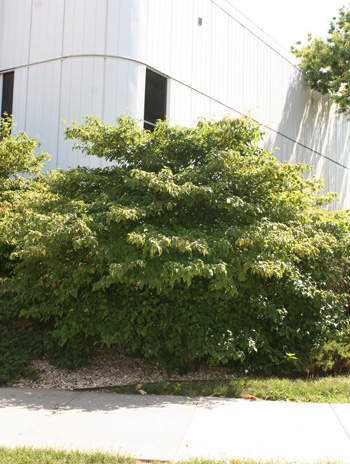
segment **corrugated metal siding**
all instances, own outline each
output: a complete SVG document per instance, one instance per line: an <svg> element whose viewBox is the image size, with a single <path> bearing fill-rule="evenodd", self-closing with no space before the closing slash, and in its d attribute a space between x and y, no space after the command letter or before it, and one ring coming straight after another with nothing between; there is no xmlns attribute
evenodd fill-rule
<svg viewBox="0 0 350 464"><path fill-rule="evenodd" d="M171 34L171 40L170 47L166 53L169 57L170 61L170 71L169 75L173 78L178 80L187 84L192 82L192 68L193 64L192 59L192 47L194 23L193 22L193 3L186 0L180 0L176 1L166 0L168 4L169 12L171 11L171 22L170 26ZM156 23L153 27L154 31L158 31L158 26ZM157 40L161 40L163 36L159 36L154 39Z"/></svg>
<svg viewBox="0 0 350 464"><path fill-rule="evenodd" d="M65 0L64 34L63 53L64 56L84 54L98 54L103 55L105 52L105 28L106 16L107 0Z"/></svg>
<svg viewBox="0 0 350 464"><path fill-rule="evenodd" d="M187 87L182 85L175 81L172 81L170 88L170 101L169 108L170 110L168 115L173 125L189 125L193 122L192 105L191 106L192 93L191 89Z"/></svg>
<svg viewBox="0 0 350 464"><path fill-rule="evenodd" d="M53 158L48 164L48 169L56 168L56 156L58 139L59 109L60 61L54 61L48 63L28 68L25 120L25 130L30 134L40 136L41 148L51 154ZM17 71L15 76L17 79Z"/></svg>
<svg viewBox="0 0 350 464"><path fill-rule="evenodd" d="M33 135L40 134L43 148L54 156L49 168L59 165L63 168L80 164L95 166L103 164L101 160L87 159L77 152L72 153L70 144L63 140L64 127L61 118L71 122L90 112L113 124L117 115L128 110L130 115L143 119L145 72L146 66L169 77L168 116L172 124L192 125L199 117L220 117L228 113L235 115L251 113L252 118L268 127L264 146L270 150L278 146L277 158L287 161L314 163L317 175L325 177L327 188L342 193L342 205L350 207L350 200L347 186L349 171L340 165L349 167L350 130L349 122L343 117L337 116L327 97L311 92L304 82L302 74L295 66L294 57L277 45L225 0L0 0L0 72L15 68L14 118L21 129L25 129ZM198 24L198 17L202 18L202 26Z"/></svg>
<svg viewBox="0 0 350 464"><path fill-rule="evenodd" d="M40 1L34 1L32 9L32 25L30 29L30 44L29 63L34 63L59 58L62 53L62 43L64 28L64 14L65 2L63 1L54 2ZM26 3L22 0L21 4Z"/></svg>
<svg viewBox="0 0 350 464"><path fill-rule="evenodd" d="M203 1L194 1L194 12L191 26L193 30L192 49L192 66L191 81L192 87L206 94L210 94L211 88L211 74L208 70L208 65L211 61L212 55L211 39L212 23L212 6L211 2ZM202 26L198 26L198 18L202 18Z"/></svg>
<svg viewBox="0 0 350 464"><path fill-rule="evenodd" d="M60 107L61 117L70 122L89 114L93 114L104 119L104 121L111 124L115 122L117 115L128 111L131 116L137 117L136 111L143 103L144 94L143 87L139 81L144 81L144 68L136 63L124 60L117 60L101 58L79 58L63 61ZM59 138L58 165L64 169L78 165L101 166L103 161L93 157L86 157L77 151L71 151L71 144L63 140L63 134L66 126L61 123Z"/></svg>
<svg viewBox="0 0 350 464"><path fill-rule="evenodd" d="M31 1L25 0L2 0L2 21L0 31L0 70L11 69L28 63L30 40L31 18Z"/></svg>
<svg viewBox="0 0 350 464"><path fill-rule="evenodd" d="M19 129L25 130L26 126L26 109L27 105L26 103L27 95L28 73L28 68L24 67L16 70L15 74L14 85L14 89L13 108L14 120L18 125Z"/></svg>

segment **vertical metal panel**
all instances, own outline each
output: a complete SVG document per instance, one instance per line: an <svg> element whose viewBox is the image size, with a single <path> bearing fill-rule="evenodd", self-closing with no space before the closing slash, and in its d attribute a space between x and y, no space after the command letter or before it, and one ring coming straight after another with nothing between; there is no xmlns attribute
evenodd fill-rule
<svg viewBox="0 0 350 464"><path fill-rule="evenodd" d="M342 203L345 207L350 208L350 191L349 187L350 183L350 172L348 171L343 172L345 171L343 169L339 168L340 173L339 171L338 178L337 187L336 191L337 191L341 200L341 205ZM335 207L339 207L339 204L338 206Z"/></svg>
<svg viewBox="0 0 350 464"><path fill-rule="evenodd" d="M140 55L139 50L141 46L145 47L145 32L141 32L140 24L146 25L145 15L149 11L145 8L146 0L130 0L127 2L120 0L108 0L108 7L107 23L106 36L106 54L110 56L129 58L140 60Z"/></svg>
<svg viewBox="0 0 350 464"><path fill-rule="evenodd" d="M115 84L116 86L116 96L117 94L116 103L116 115L124 113L128 110L129 95L128 94L129 88L128 81L129 73L129 69L128 62L123 60L118 60L118 64L116 80Z"/></svg>
<svg viewBox="0 0 350 464"><path fill-rule="evenodd" d="M60 117L70 123L89 114L104 118L107 123L114 124L118 115L126 112L137 119L142 117L144 93L144 73L145 67L133 62L125 60L86 57L64 60L62 72ZM103 161L93 157L88 157L77 151L71 151L72 142L63 141L65 126L61 124L59 139L59 155L58 164L63 169L78 165L87 165L91 167L106 165Z"/></svg>
<svg viewBox="0 0 350 464"><path fill-rule="evenodd" d="M137 78L136 88L137 88L136 100L133 102L134 112L134 117L139 120L143 119L144 113L145 91L146 66L137 65L137 67L133 69L133 75L135 75L135 82ZM168 91L167 103L169 99L169 81L168 86L167 93ZM167 110L168 108L168 103L167 104ZM168 116L168 114L165 115Z"/></svg>
<svg viewBox="0 0 350 464"><path fill-rule="evenodd" d="M207 63L211 63L212 49L212 4L213 3L201 0L195 0L194 5L193 22L192 26L193 30L192 47L192 68L191 85L196 89L207 94L210 94L211 88L211 73ZM201 18L202 24L198 25L198 18ZM174 34L175 40L176 38L176 34Z"/></svg>
<svg viewBox="0 0 350 464"><path fill-rule="evenodd" d="M171 65L172 57L170 52L172 45L173 35L172 26L174 18L173 13L173 0L152 0L148 2L148 9L147 15L143 7L140 13L141 32L144 40L147 44L146 54L144 56L146 62L149 66L169 75L171 72Z"/></svg>
<svg viewBox="0 0 350 464"><path fill-rule="evenodd" d="M104 65L102 58L85 58L81 62L82 71L80 102L80 116L84 117L90 114L96 115L101 118L102 117L103 97ZM91 167L100 167L101 163L100 158L89 156L87 160L84 155L79 155L79 162L82 164L87 164Z"/></svg>
<svg viewBox="0 0 350 464"><path fill-rule="evenodd" d="M38 135L42 149L53 155L53 159L46 165L48 169L56 168L56 162L55 157L57 145L57 116L59 109L59 78L60 74L59 70L60 66L60 62L50 62L29 68L28 79L28 91L26 113L26 131L33 135Z"/></svg>
<svg viewBox="0 0 350 464"><path fill-rule="evenodd" d="M210 100L210 113L211 117L216 119L220 119L227 115L227 107L221 104L220 104L214 100Z"/></svg>
<svg viewBox="0 0 350 464"><path fill-rule="evenodd" d="M243 112L246 113L256 108L257 104L257 92L258 88L257 83L260 74L260 70L258 69L257 56L258 49L257 38L245 31L244 36L244 82L245 89L244 91Z"/></svg>
<svg viewBox="0 0 350 464"><path fill-rule="evenodd" d="M208 98L203 98L203 96L197 92L196 91L192 91L191 112L191 121L194 122L205 116L210 114L211 110L210 105L210 99Z"/></svg>
<svg viewBox="0 0 350 464"><path fill-rule="evenodd" d="M46 0L41 2L34 1L33 3L30 45L30 57L29 61L33 63L56 58L61 57L63 34L64 12L64 1L54 2Z"/></svg>
<svg viewBox="0 0 350 464"><path fill-rule="evenodd" d="M153 0L140 0L137 6L138 10L138 23L136 27L138 28L138 44L136 54L138 61L144 63L148 63L147 54L149 48L148 45L148 37L150 14L150 6ZM169 9L167 9L168 17L169 15Z"/></svg>
<svg viewBox="0 0 350 464"><path fill-rule="evenodd" d="M118 32L118 44L117 55L125 57L129 57L130 41L130 34L131 12L131 2L120 1L120 6Z"/></svg>
<svg viewBox="0 0 350 464"><path fill-rule="evenodd" d="M81 117L80 108L81 71L82 66L81 59L73 59L62 61L62 73L60 99L60 118L64 119L67 121L71 122ZM64 131L66 127L66 123L59 126L59 137L57 165L63 169L70 167L79 165L79 157L77 151L72 150L73 142L64 140Z"/></svg>
<svg viewBox="0 0 350 464"><path fill-rule="evenodd" d="M0 32L0 69L8 69L28 63L29 48L30 40L30 34L31 2L27 0L3 0L2 9L1 27Z"/></svg>
<svg viewBox="0 0 350 464"><path fill-rule="evenodd" d="M84 54L99 54L103 55L105 52L105 40L106 16L107 0L85 0L86 6L86 14L84 28Z"/></svg>
<svg viewBox="0 0 350 464"><path fill-rule="evenodd" d="M27 130L26 125L26 108L27 92L28 72L28 68L26 67L24 68L20 68L15 71L15 82L13 104L13 121L18 125L18 129L23 131Z"/></svg>
<svg viewBox="0 0 350 464"><path fill-rule="evenodd" d="M269 122L271 114L270 113L271 89L270 85L271 63L271 50L266 48L260 41L257 41L257 45L256 58L258 73L258 78L256 84L256 109L254 113L256 118L259 120Z"/></svg>
<svg viewBox="0 0 350 464"><path fill-rule="evenodd" d="M86 57L80 61L81 70L78 71L81 72L80 89L80 103L79 108L80 116L85 116L88 114L93 114L99 117L103 116L102 115L103 89L103 59Z"/></svg>
<svg viewBox="0 0 350 464"><path fill-rule="evenodd" d="M118 114L119 114L125 111L125 109L119 112L116 105L121 103L120 101L125 98L125 107L126 105L126 100L127 100L125 91L118 95L118 89L117 85L118 81L118 71L120 60L108 59L106 60L105 77L105 84L104 107L104 121L109 124L114 124Z"/></svg>
<svg viewBox="0 0 350 464"><path fill-rule="evenodd" d="M212 35L211 42L213 50L212 49L210 68L207 70L211 72L211 89L210 96L226 104L228 97L228 56L229 58L231 48L228 39L228 15L220 9L214 8L212 10Z"/></svg>
<svg viewBox="0 0 350 464"><path fill-rule="evenodd" d="M106 54L111 55L118 56L118 51L120 28L120 0L109 0L108 5L108 12L106 38ZM123 40L127 41L129 37L124 37Z"/></svg>
<svg viewBox="0 0 350 464"><path fill-rule="evenodd" d="M105 50L106 11L107 5L107 0L76 0L72 1L66 1L64 31L63 55L98 54L104 55Z"/></svg>
<svg viewBox="0 0 350 464"><path fill-rule="evenodd" d="M244 92L245 88L244 71L245 56L244 45L244 36L245 32L233 18L229 18L229 25L228 40L230 44L230 50L228 58L228 90L227 103L231 108L235 108L238 112L243 112L244 102Z"/></svg>
<svg viewBox="0 0 350 464"><path fill-rule="evenodd" d="M66 56L71 55L76 53L81 54L83 50L83 39L84 41L83 32L83 24L85 11L84 4L84 0L78 0L73 2L71 1L66 1L64 24L63 52L63 55Z"/></svg>
<svg viewBox="0 0 350 464"><path fill-rule="evenodd" d="M124 60L112 59L107 59L105 69L105 83L104 106L104 114L103 118L106 123L111 125L115 124L117 117L122 114L127 114L139 120L143 118L144 105L145 75L146 67L135 63ZM108 165L104 160L102 163L103 166Z"/></svg>
<svg viewBox="0 0 350 464"><path fill-rule="evenodd" d="M170 92L169 117L172 125L177 125L175 124L184 125L189 125L193 122L191 112L191 97L192 91L188 88L180 84L175 81L170 81Z"/></svg>
<svg viewBox="0 0 350 464"><path fill-rule="evenodd" d="M171 13L172 17L172 22L171 29L172 33L171 46L169 53L171 57L170 70L170 76L191 86L192 78L192 52L193 28L197 26L193 16L193 2L189 2L188 0L173 0Z"/></svg>
<svg viewBox="0 0 350 464"><path fill-rule="evenodd" d="M70 123L91 114L101 117L103 108L104 72L104 58L97 58L86 57L82 58L76 58L64 61L62 69L60 117ZM90 157L84 155L78 151L71 151L71 142L63 141L63 134L65 127L63 124L60 129L59 155L58 164L63 170L77 165L100 166L100 160Z"/></svg>

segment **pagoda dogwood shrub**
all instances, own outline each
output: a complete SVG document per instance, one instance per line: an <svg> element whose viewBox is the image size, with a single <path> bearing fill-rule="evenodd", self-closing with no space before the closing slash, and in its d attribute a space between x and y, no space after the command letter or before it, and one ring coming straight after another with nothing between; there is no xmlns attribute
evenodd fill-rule
<svg viewBox="0 0 350 464"><path fill-rule="evenodd" d="M28 362L42 351L42 330L41 323L29 317L24 318L19 315L20 309L15 303L16 292L6 291L6 279L12 277L13 270L18 262L12 253L16 251L24 231L17 230L19 223L16 218L24 211L28 213L27 206L35 203L35 197L41 198L40 172L48 155L41 153L36 153L37 141L22 132L17 132L14 124L8 119L0 119L0 335L0 384L13 381L24 375L30 375L32 371L28 367ZM32 176L24 179L23 174ZM14 135L10 136L12 130Z"/></svg>
<svg viewBox="0 0 350 464"><path fill-rule="evenodd" d="M74 123L66 130L66 138L77 141L75 146L87 155L102 157L115 164L102 169L77 168L66 172L54 172L24 180L15 195L14 207L0 218L2 243L12 244L10 258L13 265L12 274L2 279L1 291L12 296L7 300L23 317L37 319L50 327L45 339L46 348L57 352L65 364L77 364L92 347L116 344L127 346L152 362L160 362L168 369L179 368L185 370L193 360L198 364L203 360L219 364L240 360L247 369L288 371L330 335L342 330L346 317L349 277L349 213L345 211L327 211L325 206L336 198L333 194L323 194L321 180L303 177L309 166L282 163L258 145L262 135L260 128L249 119L224 119L218 122L201 120L194 128L172 127L160 121L153 133L140 129L135 121L123 116L111 127L89 116L83 124ZM18 201L27 185L36 182L39 188L25 198L25 206Z"/></svg>
<svg viewBox="0 0 350 464"><path fill-rule="evenodd" d="M17 237L22 236L22 231L16 229L20 224L16 222L16 218L21 215L22 210L26 210L27 204L32 205L34 198L41 198L40 174L45 162L50 157L44 153L34 153L38 145L37 140L29 136L23 132L16 132L12 137L11 132L15 132L16 126L13 125L10 118L0 118L0 278L10 274L14 264L14 260L10 260L11 253L16 249ZM1 308L0 304L0 320L4 312ZM32 176L24 179L23 174Z"/></svg>

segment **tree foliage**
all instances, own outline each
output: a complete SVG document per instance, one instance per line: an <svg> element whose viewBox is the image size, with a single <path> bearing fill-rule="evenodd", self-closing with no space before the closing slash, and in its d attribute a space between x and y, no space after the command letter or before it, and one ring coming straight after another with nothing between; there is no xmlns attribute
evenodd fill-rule
<svg viewBox="0 0 350 464"><path fill-rule="evenodd" d="M0 118L0 182L6 181L10 178L14 178L20 174L28 174L35 175L41 172L44 161L48 160L50 156L45 153L36 153L35 150L37 148L38 144L37 140L29 136L24 132L16 132L16 126L12 123L11 118ZM13 130L15 135L11 136Z"/></svg>
<svg viewBox="0 0 350 464"><path fill-rule="evenodd" d="M0 276L6 274L11 267L9 260L9 253L13 248L16 242L17 233L12 235L10 239L2 240L6 220L12 218L15 211L20 214L20 211L26 207L26 203L31 197L40 196L40 189L37 182L45 161L49 159L49 155L45 153L35 153L38 146L37 140L29 136L24 132L16 132L16 127L12 122L10 118L2 118L0 121ZM32 176L27 178L22 175L28 175Z"/></svg>
<svg viewBox="0 0 350 464"><path fill-rule="evenodd" d="M123 116L111 127L92 117L87 118L85 124L73 124L67 130L65 137L79 141L75 145L89 155L104 157L116 164L102 169L81 168L18 179L16 189L11 188L12 178L3 179L0 201L0 240L4 256L12 266L1 282L3 311L17 311L21 317L35 319L47 325L50 331L44 336L47 348L59 353L65 363L77 364L91 347L115 344L125 345L153 362L161 362L168 368L187 368L191 360L221 363L240 361L248 368L287 370L329 334L340 330L345 319L349 262L349 213L344 211L325 211L324 206L335 197L331 194L322 194L322 181L305 177L306 165L281 163L258 145L262 135L260 128L248 119L224 119L220 121L199 121L195 128L170 127L166 122L159 122L153 133L140 129L135 121Z"/></svg>
<svg viewBox="0 0 350 464"><path fill-rule="evenodd" d="M304 46L300 47L300 42L298 42L299 47L292 47L292 51L300 60L299 66L305 72L306 80L313 89L325 94L329 94L332 100L338 104L340 113L349 113L350 103L350 11L349 7L344 7L339 10L339 16L333 18L328 32L328 36L326 40L316 37L311 34L308 37L308 43Z"/></svg>
<svg viewBox="0 0 350 464"><path fill-rule="evenodd" d="M34 198L41 199L42 191L40 176L44 163L49 157L46 153L37 153L38 142L23 132L16 132L16 126L8 119L0 119L0 289L6 278L10 278L18 260L9 258L19 244L18 239L22 234L17 228L18 224L16 218L25 210L33 202ZM29 317L23 318L19 317L19 307L11 301L12 294L0 290L0 384L14 380L23 375L29 375L33 373L26 367L28 362L43 349L41 324Z"/></svg>

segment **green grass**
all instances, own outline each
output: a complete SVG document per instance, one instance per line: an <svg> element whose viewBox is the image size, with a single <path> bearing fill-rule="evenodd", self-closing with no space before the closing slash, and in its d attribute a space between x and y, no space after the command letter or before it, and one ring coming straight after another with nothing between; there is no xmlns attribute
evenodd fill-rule
<svg viewBox="0 0 350 464"><path fill-rule="evenodd" d="M207 396L236 398L250 396L265 400L279 400L300 402L335 403L350 403L350 377L326 377L317 379L281 379L277 378L259 379L241 379L226 381L209 381L175 382L163 381L151 384L142 385L142 389L148 394L190 396ZM137 393L135 386L115 387L112 392L119 393Z"/></svg>
<svg viewBox="0 0 350 464"><path fill-rule="evenodd" d="M3 447L0 447L0 463L3 464L136 464L140 462L135 458L129 457L118 454L104 453L100 452L86 453L82 453L78 451L58 451L50 449L35 449L27 447L20 447L12 449ZM190 460L180 461L176 464L267 464L279 464L279 461L260 461L249 459L234 459L216 460L195 458ZM326 462L325 464L332 464L331 460ZM158 461L153 461L154 464ZM283 463L288 464L288 462Z"/></svg>
<svg viewBox="0 0 350 464"><path fill-rule="evenodd" d="M61 450L45 449L36 449L28 447L8 448L0 447L0 463L3 464L136 464L136 460L134 458L126 457L119 455L99 452L87 453L82 453L78 451L71 451L69 452Z"/></svg>

